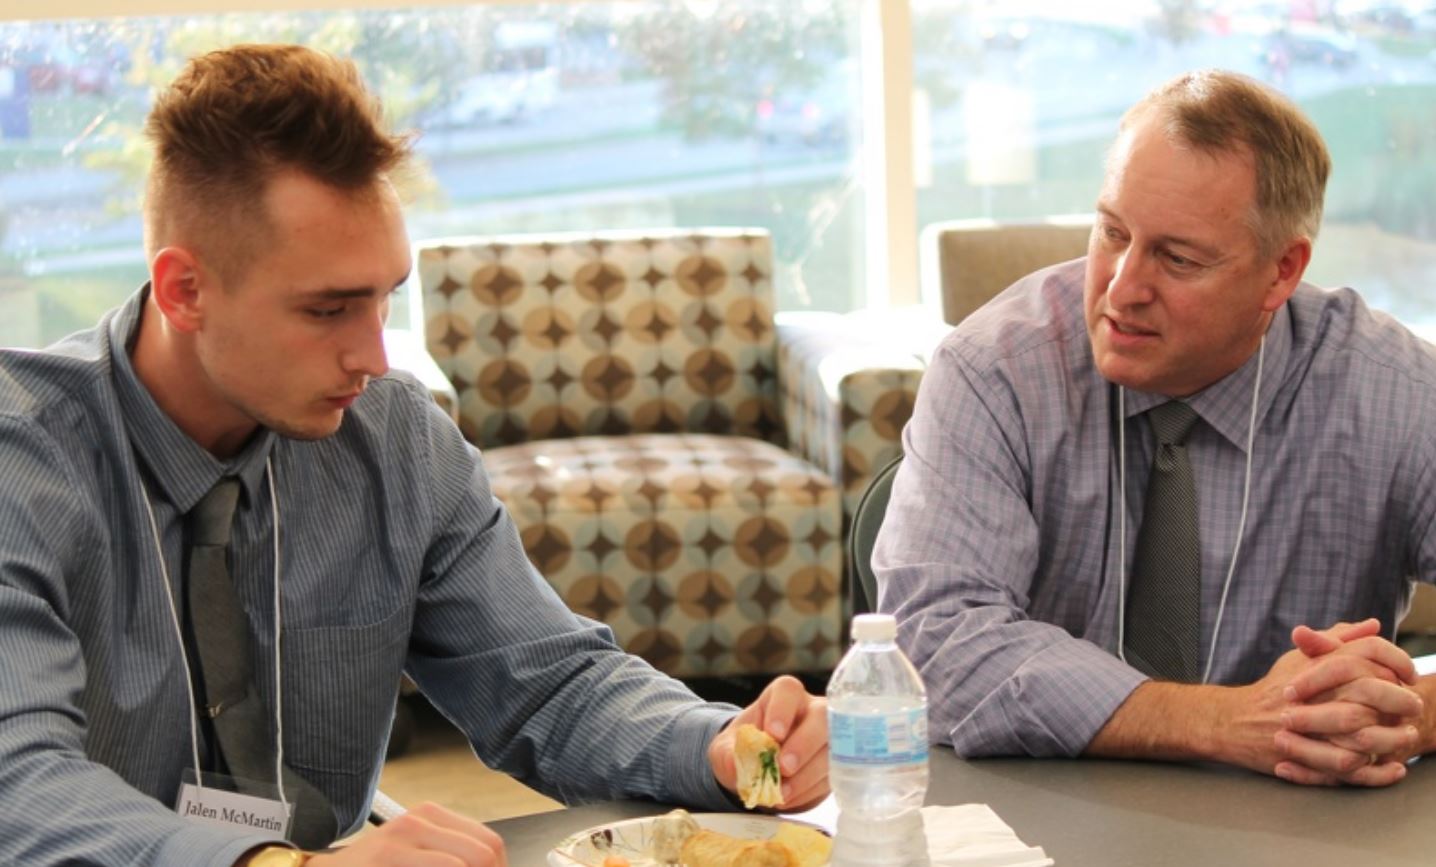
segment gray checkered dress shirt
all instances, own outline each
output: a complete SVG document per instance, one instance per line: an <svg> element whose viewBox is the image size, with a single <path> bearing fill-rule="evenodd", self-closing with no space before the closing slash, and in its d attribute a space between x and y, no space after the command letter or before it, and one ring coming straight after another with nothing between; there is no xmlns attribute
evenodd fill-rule
<svg viewBox="0 0 1436 867"><path fill-rule="evenodd" d="M285 761L327 794L343 830L361 821L380 767L402 669L467 733L480 757L564 801L641 796L720 809L729 804L709 770L705 746L734 709L703 704L684 687L614 647L608 628L573 615L530 565L511 520L491 494L479 457L413 378L393 373L374 381L332 437L306 443L263 433L229 464L220 463L177 429L134 376L124 348L136 331L142 292L99 324L43 352L0 351L0 733L0 865L82 864L227 865L267 835L194 824L172 812L178 786L191 754L184 669L142 497L150 492L171 577L180 580L183 516L224 475L238 475L242 488L231 551L232 575L252 628L257 684L267 708L273 708L273 530L264 458L272 458L278 489L282 552Z"/></svg>
<svg viewBox="0 0 1436 867"><path fill-rule="evenodd" d="M1082 315L1082 259L1026 277L965 321L943 342L922 382L914 417L904 433L905 454L874 556L881 609L898 615L900 643L920 669L929 691L931 733L964 755L1078 755L1144 676L1116 658L1119 581L1117 390L1096 371ZM1304 284L1276 315L1268 333L1254 447L1250 515L1215 653L1213 683L1250 683L1290 646L1291 628L1377 616L1390 634L1409 599L1408 575L1430 582L1436 575L1436 360L1432 348L1387 316L1370 311L1351 290L1325 292ZM1201 544L1201 646L1204 666L1240 515L1249 415L1256 356L1188 401L1201 417L1187 440L1198 491ZM1132 565L1153 447L1144 412L1167 397L1127 392L1127 569Z"/></svg>

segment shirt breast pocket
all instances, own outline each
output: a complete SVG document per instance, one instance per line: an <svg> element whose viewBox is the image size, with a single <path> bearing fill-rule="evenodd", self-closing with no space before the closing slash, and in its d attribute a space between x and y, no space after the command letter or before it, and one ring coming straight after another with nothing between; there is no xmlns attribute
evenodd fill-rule
<svg viewBox="0 0 1436 867"><path fill-rule="evenodd" d="M405 605L376 623L353 626L315 627L287 630L283 633L285 702L284 713L286 762L296 770L343 776L370 774L382 760L382 753L390 728L412 622L412 611Z"/></svg>

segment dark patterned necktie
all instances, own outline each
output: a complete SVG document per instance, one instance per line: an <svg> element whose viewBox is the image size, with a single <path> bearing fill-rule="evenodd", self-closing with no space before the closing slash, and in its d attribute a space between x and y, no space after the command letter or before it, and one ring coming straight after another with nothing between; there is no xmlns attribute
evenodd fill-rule
<svg viewBox="0 0 1436 867"><path fill-rule="evenodd" d="M1173 400L1147 411L1156 442L1126 605L1125 654L1128 663L1154 678L1190 683L1199 680L1200 650L1200 550L1196 488L1185 441L1198 416L1187 404Z"/></svg>
<svg viewBox="0 0 1436 867"><path fill-rule="evenodd" d="M198 712L210 720L223 767L240 783L240 791L272 798L273 792L245 791L244 783L251 782L273 786L276 748L271 718L259 697L252 676L252 651L248 620L231 580L227 559L232 525L239 492L239 480L231 477L220 480L188 514L189 530L187 609L200 667ZM285 766L285 790L295 794L295 814L289 837L304 849L323 848L335 839L337 824L328 801L312 785Z"/></svg>

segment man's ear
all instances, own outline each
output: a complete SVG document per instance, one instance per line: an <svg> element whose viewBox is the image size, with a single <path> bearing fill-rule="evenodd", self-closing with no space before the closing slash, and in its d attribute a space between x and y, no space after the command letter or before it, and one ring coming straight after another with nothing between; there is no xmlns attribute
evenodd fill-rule
<svg viewBox="0 0 1436 867"><path fill-rule="evenodd" d="M194 254L184 247L170 246L158 250L151 263L151 293L158 307L170 325L180 332L191 333L198 330L203 319L199 293L205 281L205 274Z"/></svg>
<svg viewBox="0 0 1436 867"><path fill-rule="evenodd" d="M1292 241L1281 251L1276 260L1274 278L1269 286L1263 302L1263 309L1269 312L1274 311L1287 301L1301 281L1312 255L1312 244L1310 239L1302 237Z"/></svg>

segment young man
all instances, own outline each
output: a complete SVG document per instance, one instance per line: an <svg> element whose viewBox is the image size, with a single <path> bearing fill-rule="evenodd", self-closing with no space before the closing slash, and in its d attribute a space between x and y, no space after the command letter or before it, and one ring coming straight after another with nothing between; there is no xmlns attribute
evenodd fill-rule
<svg viewBox="0 0 1436 867"><path fill-rule="evenodd" d="M6 623L0 681L0 863L504 865L502 841L484 826L428 804L337 852L309 856L283 845L285 809L295 808L289 838L315 850L360 824L377 778L401 670L467 734L481 758L564 800L646 797L719 809L733 806L732 731L739 720L763 726L781 742L787 805L812 804L827 793L825 706L791 678L778 678L748 710L709 705L613 644L607 628L571 614L528 563L510 519L491 494L479 457L413 378L388 372L381 338L390 298L412 266L392 174L401 168L408 146L383 132L379 111L350 64L294 46L242 46L196 58L157 100L146 127L157 151L144 206L151 282L97 326L40 353L0 352L0 607ZM255 801L226 801L224 778Z"/></svg>
<svg viewBox="0 0 1436 867"><path fill-rule="evenodd" d="M1406 757L1433 749L1436 681L1416 678L1410 659L1388 641L1415 579L1436 580L1436 362L1429 347L1348 290L1327 293L1301 282L1321 216L1329 158L1315 127L1287 100L1241 75L1208 71L1180 76L1128 111L1109 157L1087 258L1026 277L960 325L940 349L923 382L875 559L882 608L899 616L901 642L925 676L933 700L932 729L963 754L1079 755L1228 762L1302 783L1387 785L1403 778Z"/></svg>

